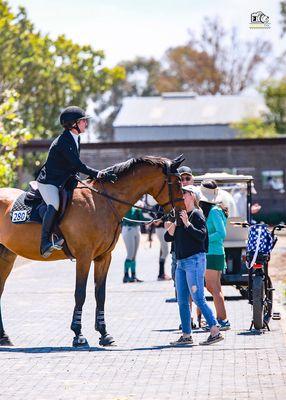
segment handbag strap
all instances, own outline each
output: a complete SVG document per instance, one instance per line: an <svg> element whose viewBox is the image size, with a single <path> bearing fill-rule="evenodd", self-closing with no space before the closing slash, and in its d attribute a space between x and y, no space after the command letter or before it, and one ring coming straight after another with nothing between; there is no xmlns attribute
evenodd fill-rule
<svg viewBox="0 0 286 400"><path fill-rule="evenodd" d="M256 248L251 262L250 265L249 269L251 269L256 261L258 253L261 240L262 228L262 226L259 226L258 231L258 235L256 244Z"/></svg>

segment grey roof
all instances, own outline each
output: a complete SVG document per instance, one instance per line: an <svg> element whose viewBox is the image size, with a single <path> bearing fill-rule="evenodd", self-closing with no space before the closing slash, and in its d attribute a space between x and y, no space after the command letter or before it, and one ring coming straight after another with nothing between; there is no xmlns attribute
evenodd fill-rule
<svg viewBox="0 0 286 400"><path fill-rule="evenodd" d="M198 125L211 125L228 124L239 121L244 118L251 117L258 117L267 110L262 96L225 95L207 96L196 96L186 93L166 93L159 97L128 97L124 99L122 107L113 124L114 127L139 126L175 126Z"/></svg>

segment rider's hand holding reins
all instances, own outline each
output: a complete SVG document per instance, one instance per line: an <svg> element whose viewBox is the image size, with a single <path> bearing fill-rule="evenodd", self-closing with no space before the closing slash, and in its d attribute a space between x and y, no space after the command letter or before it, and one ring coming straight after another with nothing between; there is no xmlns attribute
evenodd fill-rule
<svg viewBox="0 0 286 400"><path fill-rule="evenodd" d="M116 174L115 174L111 171L99 171L97 178L104 182L108 182L113 183L118 180L118 178Z"/></svg>

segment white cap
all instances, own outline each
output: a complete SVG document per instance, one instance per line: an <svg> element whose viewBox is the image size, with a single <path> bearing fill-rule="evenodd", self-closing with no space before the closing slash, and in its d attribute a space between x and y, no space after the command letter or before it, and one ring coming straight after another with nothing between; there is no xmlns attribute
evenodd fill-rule
<svg viewBox="0 0 286 400"><path fill-rule="evenodd" d="M201 196L201 192L200 188L193 185L186 185L188 186L183 186L182 189L183 191L187 191L193 193L194 193L198 201L200 201Z"/></svg>

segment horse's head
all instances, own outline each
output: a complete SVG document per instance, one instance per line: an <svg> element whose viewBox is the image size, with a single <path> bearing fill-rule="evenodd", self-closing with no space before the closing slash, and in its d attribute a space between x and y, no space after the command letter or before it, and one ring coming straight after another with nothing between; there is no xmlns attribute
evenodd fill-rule
<svg viewBox="0 0 286 400"><path fill-rule="evenodd" d="M169 213L172 209L178 210L185 209L185 207L181 185L181 180L180 175L177 170L180 165L184 160L183 156L181 155L173 160L166 160L163 167L163 173L164 175L161 181L158 180L158 183L156 187L152 188L152 193L150 193L155 199L163 208L165 213Z"/></svg>

